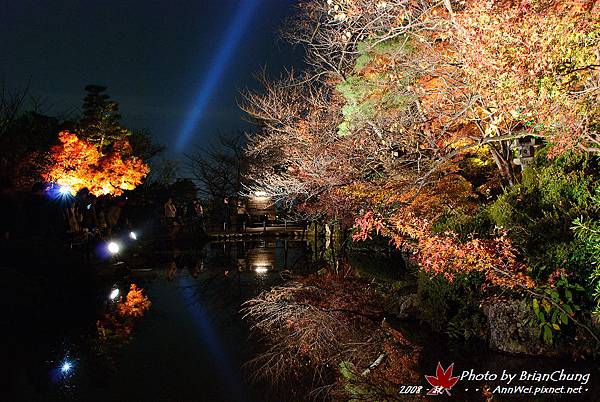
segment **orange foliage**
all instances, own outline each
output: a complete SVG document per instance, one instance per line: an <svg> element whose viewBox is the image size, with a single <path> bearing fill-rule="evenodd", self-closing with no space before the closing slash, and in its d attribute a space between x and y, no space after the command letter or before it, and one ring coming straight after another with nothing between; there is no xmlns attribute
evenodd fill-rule
<svg viewBox="0 0 600 402"><path fill-rule="evenodd" d="M74 192L86 188L94 195L120 195L126 190L132 190L140 184L149 171L149 167L140 159L131 155L131 148L127 140L116 142L107 154L103 155L97 147L79 138L75 134L66 131L59 133L60 144L52 148L51 153L53 164L43 176L45 180L50 181L69 188Z"/></svg>
<svg viewBox="0 0 600 402"><path fill-rule="evenodd" d="M129 291L124 302L118 305L118 311L121 316L140 317L150 308L151 304L150 300L143 294L143 290L132 283Z"/></svg>
<svg viewBox="0 0 600 402"><path fill-rule="evenodd" d="M416 259L425 271L434 274L442 274L448 281L453 281L456 275L475 271L484 273L488 285L493 285L510 288L519 287L533 288L536 284L530 277L523 273L526 269L526 265L519 261L516 251L508 238L504 237L483 240L477 239L472 239L466 242L460 242L451 236L429 236L422 239L419 243L419 250L416 255Z"/></svg>
<svg viewBox="0 0 600 402"><path fill-rule="evenodd" d="M391 238L394 243L399 246L407 240L417 240L429 233L430 226L449 208L458 209L469 209L475 206L471 199L473 195L471 184L458 174L449 174L440 178L429 185L419 189L409 179L404 182L399 180L391 184L379 186L375 182L372 187L364 183L357 183L347 189L351 194L364 200L372 209L355 220L355 240L366 240L373 230Z"/></svg>
<svg viewBox="0 0 600 402"><path fill-rule="evenodd" d="M598 79L600 19L600 2L593 0L564 1L560 0L498 0L468 2L463 11L456 13L456 24L461 28L455 30L453 38L458 51L462 56L461 67L471 90L478 94L495 126L507 129L518 124L525 125L532 134L546 137L557 146L553 151L557 154L567 150L580 148L589 151L600 152L600 142L596 128L600 117L597 106L599 93Z"/></svg>
<svg viewBox="0 0 600 402"><path fill-rule="evenodd" d="M441 178L434 183L421 189L411 188L378 187L368 188L363 184L355 184L350 193L361 197L373 207L355 219L354 240L366 240L373 232L390 238L397 248L404 247L413 253L414 260L425 271L434 275L442 275L451 282L456 276L473 272L483 272L486 280L484 286L519 287L531 288L535 285L534 281L524 273L527 267L519 258L518 254L508 238L502 237L491 239L474 239L464 242L459 241L453 234L435 235L431 234L431 226L448 208L468 211L475 207L471 185L459 175L450 174Z"/></svg>

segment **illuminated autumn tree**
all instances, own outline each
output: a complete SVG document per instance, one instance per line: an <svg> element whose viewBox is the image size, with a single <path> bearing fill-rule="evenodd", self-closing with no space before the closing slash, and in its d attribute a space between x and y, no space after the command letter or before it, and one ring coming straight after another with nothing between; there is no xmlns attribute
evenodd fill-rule
<svg viewBox="0 0 600 402"><path fill-rule="evenodd" d="M60 144L55 146L51 149L52 164L43 176L45 180L56 183L70 189L73 193L81 189L86 188L95 195L119 195L128 190L133 190L143 179L149 171L149 167L140 159L131 154L131 148L126 140L115 142L111 148L106 154L102 155L97 146L81 139L77 135L64 131L59 134Z"/></svg>
<svg viewBox="0 0 600 402"><path fill-rule="evenodd" d="M263 129L251 138L248 149L250 155L264 161L251 176L256 189L278 199L341 199L322 196L332 192L347 195L341 188L358 182L377 190L386 182L399 182L397 189L422 188L437 181L452 162L474 146L473 140L466 143L460 138L463 109L470 99L460 89L456 67L442 57L446 48L442 33L449 28L448 9L440 3L395 1L389 2L355 1L313 1L301 3L302 15L288 35L292 40L305 46L313 69L299 76L289 76L277 81L264 80L264 93L247 93L243 108Z"/></svg>
<svg viewBox="0 0 600 402"><path fill-rule="evenodd" d="M452 41L460 56L460 61L467 85L479 97L472 110L471 117L487 135L510 137L533 135L545 137L555 145L554 154L572 150L600 152L600 139L598 131L600 116L598 105L600 94L600 4L594 0L561 1L557 0L497 0L466 2L466 6L455 13Z"/></svg>
<svg viewBox="0 0 600 402"><path fill-rule="evenodd" d="M507 181L511 183L509 139L481 128L472 116L478 116L477 94L468 87L460 62L461 56L452 39L454 11L451 2L406 1L377 2L357 0L338 1L308 1L301 4L302 15L287 36L293 41L304 45L311 68L304 74L287 76L277 81L265 80L263 93L246 93L242 107L262 128L249 139L248 153L259 161L249 176L254 184L250 192L260 190L279 200L300 201L302 206L315 205L335 216L352 214L356 217L357 239L365 239L374 230L391 238L398 247L409 245L416 256L434 255L435 242L430 232L431 225L448 209L474 209L474 187L459 174L461 163L467 155L475 155L485 164L495 162ZM476 250L491 261L495 258L492 245ZM462 248L446 246L446 252L460 254ZM448 265L447 271L457 271Z"/></svg>
<svg viewBox="0 0 600 402"><path fill-rule="evenodd" d="M453 232L433 234L432 227L448 211L472 212L493 193L520 182L512 142L522 137L538 137L554 146L550 156L570 151L598 152L599 3L589 0L566 2L550 0L500 0L484 2L409 0L385 1L349 0L308 0L300 3L300 15L286 34L291 41L305 46L309 68L302 73L264 82L263 92L246 93L242 107L261 128L249 140L248 153L257 160L249 176L254 184L248 191L263 191L278 200L300 202L300 208L351 214L356 219L356 240L368 238L374 231L388 237L399 247L409 248L424 270L450 278L470 270L484 273L488 285L532 287L534 282L525 275L524 258L509 239L496 232L490 239L460 239ZM461 265L470 253L486 263ZM475 170L476 180L465 171ZM444 264L433 257L444 255ZM505 275L494 269L500 265Z"/></svg>

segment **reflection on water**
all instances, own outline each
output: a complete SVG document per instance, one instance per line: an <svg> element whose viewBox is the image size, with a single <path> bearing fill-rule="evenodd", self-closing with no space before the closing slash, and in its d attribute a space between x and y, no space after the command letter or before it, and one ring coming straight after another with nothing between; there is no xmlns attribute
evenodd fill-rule
<svg viewBox="0 0 600 402"><path fill-rule="evenodd" d="M248 330L239 313L241 303L265 289L282 282L285 276L303 272L309 267L306 242L288 240L274 241L214 242L194 248L175 248L157 251L153 257L131 263L134 269L122 278L104 278L98 283L96 312L72 327L47 325L45 335L36 338L37 346L31 350L23 349L18 354L23 357L14 367L14 379L19 388L13 400L111 400L246 401L261 400L260 394L244 383L241 367L255 351L255 346L248 338ZM134 281L153 304L147 313L133 325L107 319L115 309L111 302L117 287L123 294ZM129 312L136 313L136 307L132 304Z"/></svg>
<svg viewBox="0 0 600 402"><path fill-rule="evenodd" d="M122 278L98 276L96 294L91 297L68 293L44 299L32 297L31 307L46 312L26 333L13 332L10 379L17 389L16 395L0 400L21 401L78 400L83 401L265 401L265 391L247 384L241 367L261 349L257 339L249 338L249 331L239 312L241 304L266 289L282 283L286 278L307 273L318 247L310 248L306 242L290 240L252 240L254 241L214 242L196 247L156 250L152 257L130 262L133 269ZM545 370L549 370L550 360L518 358L485 351L482 347L477 354L472 350L450 348L436 336L426 335L421 325L402 329L407 337L424 346L420 361L421 375L431 374L439 359L445 364L456 363L456 369L511 370L515 372L542 364ZM124 298L132 282L137 284L153 305L133 326L119 327L120 323L101 321L116 308L111 301L116 289L121 293L113 299ZM111 329L116 337L126 334L127 342L104 342L102 337L109 337ZM95 298L95 308L88 308L87 300ZM353 265L365 265L363 260L352 260ZM385 264L370 256L369 261Z"/></svg>

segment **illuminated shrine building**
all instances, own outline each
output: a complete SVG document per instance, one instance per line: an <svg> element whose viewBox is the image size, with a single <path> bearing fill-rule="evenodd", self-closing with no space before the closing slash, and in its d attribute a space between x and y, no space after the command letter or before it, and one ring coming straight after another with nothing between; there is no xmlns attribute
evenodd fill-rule
<svg viewBox="0 0 600 402"><path fill-rule="evenodd" d="M271 221L275 219L276 213L275 205L273 201L270 197L263 197L253 196L246 199L246 205L247 211L253 221L262 221L264 216L267 216L267 219Z"/></svg>

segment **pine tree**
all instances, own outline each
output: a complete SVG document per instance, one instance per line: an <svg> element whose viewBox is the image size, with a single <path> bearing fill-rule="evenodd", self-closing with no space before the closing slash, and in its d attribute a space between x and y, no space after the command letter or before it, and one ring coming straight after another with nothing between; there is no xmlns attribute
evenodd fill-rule
<svg viewBox="0 0 600 402"><path fill-rule="evenodd" d="M109 95L105 93L107 87L96 85L89 85L85 87L87 94L84 99L83 108L83 116L79 123L79 133L80 137L97 146L101 152L102 152L115 141L121 140L130 135L130 131L120 125L121 116L119 113L119 103L111 99Z"/></svg>

